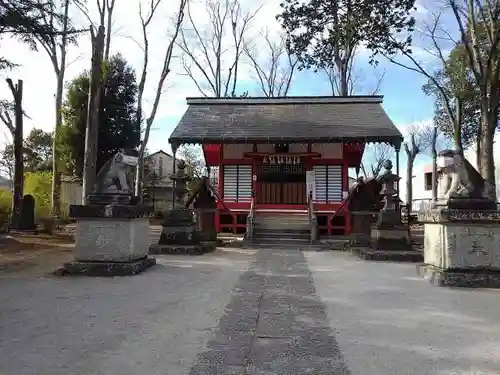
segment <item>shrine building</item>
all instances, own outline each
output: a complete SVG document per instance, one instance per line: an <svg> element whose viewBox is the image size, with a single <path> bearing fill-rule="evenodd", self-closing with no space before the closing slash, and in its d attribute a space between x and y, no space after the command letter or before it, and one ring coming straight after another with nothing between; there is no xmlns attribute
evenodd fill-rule
<svg viewBox="0 0 500 375"><path fill-rule="evenodd" d="M349 215L334 215L340 208L347 213L350 207L341 204L348 194L349 187L348 168L359 168L366 143L387 143L395 147L397 173L399 174L399 151L403 138L382 107L382 96L352 96L347 97L220 98L187 98L188 108L169 138L174 156L180 145L198 144L202 146L207 169L218 167L216 228L218 232L229 231L243 234L246 227L246 219L250 212L254 215L267 215L278 220L287 217L307 217L309 207L313 210L317 218L318 228L321 234L348 234L350 229Z"/></svg>

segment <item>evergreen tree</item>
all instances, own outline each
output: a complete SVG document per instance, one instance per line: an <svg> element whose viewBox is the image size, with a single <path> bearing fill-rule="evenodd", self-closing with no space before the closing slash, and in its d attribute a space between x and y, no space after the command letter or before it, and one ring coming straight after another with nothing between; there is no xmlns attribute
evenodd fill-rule
<svg viewBox="0 0 500 375"><path fill-rule="evenodd" d="M136 120L137 94L137 88L135 72L121 55L115 55L108 60L106 68L106 81L104 87L104 94L101 101L97 151L97 171L118 151L122 148L138 148L140 141L140 127ZM89 72L87 70L68 84L67 98L63 110L64 123L58 143L67 174L68 173L82 178L85 142L86 120L88 104Z"/></svg>
<svg viewBox="0 0 500 375"><path fill-rule="evenodd" d="M12 36L17 38L23 42L28 44L32 49L36 50L36 41L50 38L57 34L57 30L54 27L63 20L63 15L58 12L53 0L0 0L0 37L8 36ZM6 57L0 55L0 69L3 69L15 66L15 64ZM55 21L51 24L47 23L47 17L51 18Z"/></svg>

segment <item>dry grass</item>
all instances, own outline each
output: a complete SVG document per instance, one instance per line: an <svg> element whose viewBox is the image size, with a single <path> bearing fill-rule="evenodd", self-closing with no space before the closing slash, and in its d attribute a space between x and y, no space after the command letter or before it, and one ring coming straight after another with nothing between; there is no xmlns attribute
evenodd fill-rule
<svg viewBox="0 0 500 375"><path fill-rule="evenodd" d="M41 273L49 272L55 267L71 259L74 242L73 237L67 234L62 234L50 235L14 235L0 239L0 274L7 274L28 272Z"/></svg>

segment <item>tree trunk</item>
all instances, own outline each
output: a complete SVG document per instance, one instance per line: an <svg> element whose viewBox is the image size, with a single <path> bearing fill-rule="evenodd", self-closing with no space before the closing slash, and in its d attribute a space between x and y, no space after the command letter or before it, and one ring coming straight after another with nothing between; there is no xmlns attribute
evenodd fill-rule
<svg viewBox="0 0 500 375"><path fill-rule="evenodd" d="M13 200L12 205L13 209L11 227L16 228L18 225L21 207L21 203L23 196L24 170L23 145L23 111L22 107L23 89L23 81L18 79L18 83L14 86L10 82L12 93L14 97L15 124L13 137L15 162L14 173L14 183Z"/></svg>
<svg viewBox="0 0 500 375"><path fill-rule="evenodd" d="M52 191L51 210L52 216L59 217L60 215L60 202L61 180L61 172L59 167L60 157L58 142L59 135L62 124L62 111L61 113L63 99L64 77L64 71L59 71L57 78L57 83L55 104L56 120L53 141L53 154L52 167L53 171L52 186Z"/></svg>
<svg viewBox="0 0 500 375"><path fill-rule="evenodd" d="M142 190L143 190L144 158L142 154L142 152L139 156L138 160L138 164L136 168L135 184L134 189L135 195L139 197L140 204L141 203L143 203L143 194Z"/></svg>
<svg viewBox="0 0 500 375"><path fill-rule="evenodd" d="M411 209L413 198L413 183L412 185L413 180L412 175L413 177L413 163L415 162L415 158L418 154L414 152L414 148L412 148L411 152L405 143L405 148L406 156L408 160L408 164L406 168L406 203L410 208Z"/></svg>
<svg viewBox="0 0 500 375"><path fill-rule="evenodd" d="M345 96L349 95L348 76L348 71L346 63L342 63L340 67L339 65L340 71L340 96Z"/></svg>
<svg viewBox="0 0 500 375"><path fill-rule="evenodd" d="M481 132L479 131L477 135L476 148L476 162L477 170L480 171L481 171L482 167L482 160L481 158L482 152L481 153L482 148L482 143Z"/></svg>
<svg viewBox="0 0 500 375"><path fill-rule="evenodd" d="M411 155L407 155L408 157L407 173L406 178L407 179L406 184L407 193L406 194L406 204L410 206L411 208L413 196L412 198L412 182L413 166L415 157L410 154Z"/></svg>
<svg viewBox="0 0 500 375"><path fill-rule="evenodd" d="M100 97L102 82L102 59L104 47L104 40L105 36L104 27L100 26L96 36L91 28L92 52L92 62L89 91L86 131L84 160L83 173L82 204L86 204L87 196L92 192L95 178L97 172L96 167L99 120L100 104Z"/></svg>
<svg viewBox="0 0 500 375"><path fill-rule="evenodd" d="M494 132L489 129L495 128L490 125L490 119L487 115L483 115L482 122L482 141L481 148L480 161L481 169L479 170L482 177L489 183L490 189L489 194L488 194L490 198L496 201L496 187L495 174L494 157L493 150ZM496 117L492 120L496 123Z"/></svg>
<svg viewBox="0 0 500 375"><path fill-rule="evenodd" d="M436 146L438 131L437 132L437 127L434 127L432 137L432 145L431 143L432 153L432 200L434 203L437 199L437 150Z"/></svg>

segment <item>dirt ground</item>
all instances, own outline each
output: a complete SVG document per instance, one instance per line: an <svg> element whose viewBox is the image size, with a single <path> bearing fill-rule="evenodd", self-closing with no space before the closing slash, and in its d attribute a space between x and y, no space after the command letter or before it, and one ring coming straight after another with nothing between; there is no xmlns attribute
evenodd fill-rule
<svg viewBox="0 0 500 375"><path fill-rule="evenodd" d="M74 241L72 236L65 233L57 233L53 235L37 234L39 235L23 234L16 234L0 237L0 276L7 274L18 274L28 272L31 274L43 274L48 272L65 262L71 259L74 245Z"/></svg>

